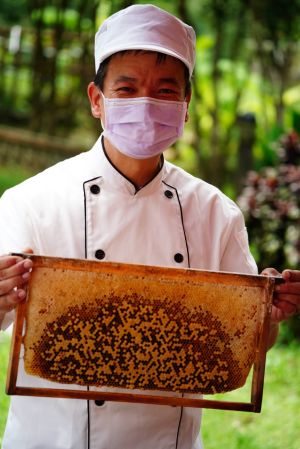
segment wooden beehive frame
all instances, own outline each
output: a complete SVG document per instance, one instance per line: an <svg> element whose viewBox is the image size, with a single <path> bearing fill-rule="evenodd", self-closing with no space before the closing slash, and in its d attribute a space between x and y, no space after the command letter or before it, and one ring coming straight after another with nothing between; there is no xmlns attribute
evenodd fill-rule
<svg viewBox="0 0 300 449"><path fill-rule="evenodd" d="M55 258L31 255L23 255L23 257L29 257L34 261L34 266L48 266L73 270L83 269L90 270L112 270L115 274L124 270L137 273L143 277L150 273L159 277L164 276L175 276L183 282L192 274L195 279L203 279L207 282L220 283L231 283L235 285L245 285L249 288L254 287L260 287L264 298L264 310L263 317L257 337L257 346L255 350L255 358L252 373L251 397L249 402L237 402L200 398L166 396L158 394L143 394L132 392L115 392L93 391L92 389L82 390L63 388L36 388L17 385L20 354L22 344L26 310L26 302L21 303L17 308L13 332L6 392L11 395L21 395L66 398L76 398L94 400L108 400L122 402L139 402L151 404L158 404L175 406L194 407L255 412L260 412L262 400L267 343L269 331L271 306L273 290L276 279L271 277L209 272L196 270L164 268L112 263L106 263L69 259Z"/></svg>

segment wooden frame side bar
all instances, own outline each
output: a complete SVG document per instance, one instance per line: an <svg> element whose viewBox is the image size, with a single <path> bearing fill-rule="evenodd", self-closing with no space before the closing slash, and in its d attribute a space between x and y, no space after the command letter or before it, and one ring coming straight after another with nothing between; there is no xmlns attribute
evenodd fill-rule
<svg viewBox="0 0 300 449"><path fill-rule="evenodd" d="M265 370L266 358L268 347L268 337L270 329L271 317L271 312L272 304L270 303L260 333L260 336L254 364L254 368L252 377L251 402L254 408L254 412L258 413L261 411L261 407L263 395L263 390ZM265 294L269 297L272 296L275 283L275 278L269 278L269 282L266 288Z"/></svg>
<svg viewBox="0 0 300 449"><path fill-rule="evenodd" d="M18 305L16 309L16 315L13 327L12 339L10 351L7 380L6 387L6 393L10 395L15 394L18 374L19 363L21 347L23 336L23 329L25 317L26 302L24 301Z"/></svg>

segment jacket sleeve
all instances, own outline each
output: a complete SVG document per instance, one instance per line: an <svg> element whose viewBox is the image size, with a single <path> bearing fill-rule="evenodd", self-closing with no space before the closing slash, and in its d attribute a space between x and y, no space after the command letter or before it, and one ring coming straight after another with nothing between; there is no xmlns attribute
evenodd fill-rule
<svg viewBox="0 0 300 449"><path fill-rule="evenodd" d="M221 271L227 271L245 274L258 274L257 266L249 248L248 235L243 216L240 210L238 210L232 222L231 229L221 260L220 267Z"/></svg>
<svg viewBox="0 0 300 449"><path fill-rule="evenodd" d="M26 200L22 195L21 188L16 193L14 189L12 189L5 192L0 200L0 254L6 254L12 252L20 252L30 246L33 250L35 246L34 237L34 230L30 208Z"/></svg>
<svg viewBox="0 0 300 449"><path fill-rule="evenodd" d="M0 201L0 256L12 252L22 252L24 249L29 247L34 249L34 245L32 229L30 217L30 212L25 210L24 203L25 203L24 198L14 194L14 188L4 193ZM12 322L14 318L14 311L13 311L6 314L2 323L1 329L6 329Z"/></svg>

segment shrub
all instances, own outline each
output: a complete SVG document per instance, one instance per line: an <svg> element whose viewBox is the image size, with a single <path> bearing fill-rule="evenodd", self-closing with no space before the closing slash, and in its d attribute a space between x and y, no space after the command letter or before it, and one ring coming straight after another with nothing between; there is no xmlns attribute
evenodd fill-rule
<svg viewBox="0 0 300 449"><path fill-rule="evenodd" d="M267 267L274 267L281 271L285 268L299 268L300 264L300 144L299 137L295 132L291 132L281 139L277 149L279 160L277 167L266 167L257 172L253 171L249 172L246 180L246 184L238 200L240 206L244 214L251 244L251 249L260 269ZM295 338L300 339L300 321L298 316L289 321L288 327L284 326L283 335L285 342Z"/></svg>

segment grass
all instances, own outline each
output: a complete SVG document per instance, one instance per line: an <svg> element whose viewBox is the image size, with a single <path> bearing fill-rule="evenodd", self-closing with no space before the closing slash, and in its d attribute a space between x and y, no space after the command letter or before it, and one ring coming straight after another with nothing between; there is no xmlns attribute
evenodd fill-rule
<svg viewBox="0 0 300 449"><path fill-rule="evenodd" d="M300 427L299 422L300 412L300 347L295 345L284 347L279 345L268 352L262 411L259 415L253 413L212 410L204 410L202 430L205 449L300 449ZM2 440L9 402L9 398L4 394L9 345L9 336L1 332L0 337L0 447ZM244 389L231 393L233 400L243 401L248 400L249 386Z"/></svg>
<svg viewBox="0 0 300 449"><path fill-rule="evenodd" d="M2 447L2 438L6 422L7 412L9 405L10 399L5 393L6 373L9 356L10 336L3 332L0 332L0 447Z"/></svg>
<svg viewBox="0 0 300 449"><path fill-rule="evenodd" d="M205 449L220 449L221 446L227 449L300 449L300 427L299 422L300 412L300 346L292 345L287 347L279 346L275 347L268 353L262 409L260 414L240 412L231 412L212 410L205 410L204 414L202 431ZM242 398L242 391L236 390L235 395Z"/></svg>

